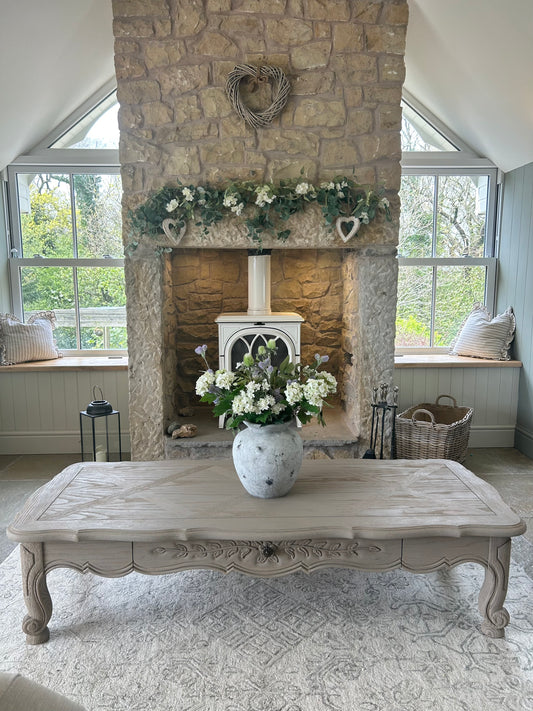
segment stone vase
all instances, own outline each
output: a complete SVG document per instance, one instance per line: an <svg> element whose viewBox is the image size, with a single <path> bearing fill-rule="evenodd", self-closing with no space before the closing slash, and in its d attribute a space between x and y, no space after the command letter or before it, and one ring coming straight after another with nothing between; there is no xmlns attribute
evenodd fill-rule
<svg viewBox="0 0 533 711"><path fill-rule="evenodd" d="M287 494L295 482L301 466L303 457L303 443L295 422L282 424L264 425L245 423L247 428L239 431L234 440L232 451L234 465L240 480L247 492L256 497L263 498L277 498Z"/></svg>

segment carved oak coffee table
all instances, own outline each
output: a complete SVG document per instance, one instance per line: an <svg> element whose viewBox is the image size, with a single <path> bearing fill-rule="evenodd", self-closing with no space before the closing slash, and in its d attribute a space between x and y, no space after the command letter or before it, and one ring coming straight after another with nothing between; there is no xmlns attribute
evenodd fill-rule
<svg viewBox="0 0 533 711"><path fill-rule="evenodd" d="M166 574L189 568L203 568L268 577L300 571L310 572L327 566L379 571L401 568L420 574L470 561L479 563L487 569L479 597L483 633L501 638L510 618L503 605L506 596L512 537L525 532L525 524L501 499L495 489L455 462L442 460L394 461L361 460L305 461L293 490L285 498L265 500L250 497L241 486L230 461L184 460L159 462L87 463L71 465L33 495L8 529L8 537L21 543L23 590L28 613L22 624L30 645L48 641L52 604L46 582L47 572L60 566L111 577L123 576L133 571L149 574Z"/></svg>

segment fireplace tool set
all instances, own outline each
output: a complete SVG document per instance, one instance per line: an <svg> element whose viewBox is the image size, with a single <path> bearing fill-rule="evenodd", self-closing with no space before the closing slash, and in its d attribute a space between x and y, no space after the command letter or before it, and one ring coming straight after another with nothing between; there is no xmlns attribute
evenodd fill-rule
<svg viewBox="0 0 533 711"><path fill-rule="evenodd" d="M372 399L371 403L372 411L370 445L363 456L363 458L374 459L378 458L376 451L379 442L379 459L383 459L384 455L387 432L390 432L390 459L396 459L396 413L398 405L398 387L394 386L389 394L389 387L385 382L378 387L372 388Z"/></svg>

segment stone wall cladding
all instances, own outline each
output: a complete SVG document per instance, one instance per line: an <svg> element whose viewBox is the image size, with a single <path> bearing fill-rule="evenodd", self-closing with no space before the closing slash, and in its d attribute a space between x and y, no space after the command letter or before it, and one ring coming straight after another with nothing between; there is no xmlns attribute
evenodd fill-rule
<svg viewBox="0 0 533 711"><path fill-rule="evenodd" d="M298 176L303 166L307 178L314 181L354 171L357 181L372 184L383 180L390 191L399 189L400 127L399 106L404 75L403 55L407 20L406 0L361 1L345 0L113 0L116 62L120 106L121 155L127 206L143 200L150 191L179 177L183 182L197 184L253 175L258 181ZM237 63L280 65L291 82L292 92L284 112L269 126L256 132L234 114L224 91L227 76Z"/></svg>
<svg viewBox="0 0 533 711"><path fill-rule="evenodd" d="M222 184L235 177L259 182L300 176L301 169L308 180L316 183L340 174L351 175L362 184L383 184L391 201L392 223L379 219L364 227L350 245L357 253L342 266L342 297L334 280L327 282L340 300L338 311L323 320L339 338L338 356L352 352L354 367L340 363L346 412L355 430L367 438L366 397L369 387L392 377L396 284L395 277L399 211L401 99L404 70L403 58L408 11L406 0L113 0L116 70L118 91L125 239L129 243L127 212L160 187L179 180L186 184ZM147 247L126 260L130 369L130 423L133 459L163 458L162 435L183 386L175 374L188 356L180 352L175 327L183 315L175 301L175 261L154 255ZM239 63L279 65L285 72L293 88L285 111L268 126L255 132L234 113L224 91L228 73ZM337 234L327 229L317 208L291 219L289 249L303 249L298 259L306 259L305 251L347 247ZM207 236L190 225L179 248L245 249L250 246L243 225L235 220L226 220ZM191 312L216 311L225 299L198 284L187 296ZM252 94L243 86L241 96L255 108L270 104L267 86ZM273 298L273 310L306 310L309 305L293 306L290 298ZM310 307L305 343L313 350L310 329L323 321ZM240 266L236 281L245 290L245 279ZM201 328L187 336L196 345ZM285 246L266 238L264 247ZM228 296L229 301L243 304L239 296ZM367 248L378 250L358 260ZM381 318L377 328L374 298ZM284 275L282 290L292 288ZM305 284L319 293L321 285ZM200 271L206 267L199 257Z"/></svg>

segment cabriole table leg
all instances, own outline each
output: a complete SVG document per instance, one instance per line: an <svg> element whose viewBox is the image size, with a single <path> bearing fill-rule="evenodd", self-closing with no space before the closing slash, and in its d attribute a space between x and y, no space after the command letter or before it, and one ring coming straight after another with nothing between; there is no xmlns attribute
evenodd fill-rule
<svg viewBox="0 0 533 711"><path fill-rule="evenodd" d="M40 644L46 642L49 638L49 630L47 626L52 613L52 601L47 587L43 556L43 543L26 543L20 545L23 586L24 599L28 612L23 621L22 628L28 644Z"/></svg>
<svg viewBox="0 0 533 711"><path fill-rule="evenodd" d="M504 629L510 621L509 613L503 606L506 597L508 584L511 544L511 538L490 538L489 543L489 548L484 581L479 596L479 609L484 618L481 629L484 634L493 638L504 638Z"/></svg>

